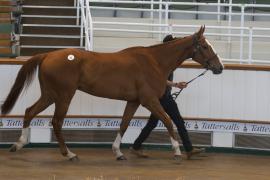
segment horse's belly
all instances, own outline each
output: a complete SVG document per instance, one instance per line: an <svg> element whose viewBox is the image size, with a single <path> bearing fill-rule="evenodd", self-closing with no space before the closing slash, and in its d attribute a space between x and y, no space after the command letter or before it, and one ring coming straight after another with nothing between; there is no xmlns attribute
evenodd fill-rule
<svg viewBox="0 0 270 180"><path fill-rule="evenodd" d="M134 101L138 99L137 94L135 87L133 88L128 87L124 86L111 86L107 85L104 83L105 84L93 85L89 86L85 88L79 88L80 90L95 96L106 98L121 100L132 101Z"/></svg>

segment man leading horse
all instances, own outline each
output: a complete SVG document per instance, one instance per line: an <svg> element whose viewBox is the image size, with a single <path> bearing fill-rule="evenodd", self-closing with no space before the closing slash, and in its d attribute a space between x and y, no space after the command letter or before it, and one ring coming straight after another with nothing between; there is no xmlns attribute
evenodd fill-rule
<svg viewBox="0 0 270 180"><path fill-rule="evenodd" d="M104 53L90 52L77 49L65 49L37 55L26 61L19 71L15 81L7 97L1 107L1 113L4 115L11 111L24 87L30 84L33 76L36 69L39 68L38 75L41 91L41 96L33 105L26 109L24 119L22 133L18 141L11 147L11 151L16 151L20 149L28 142L30 121L38 114L52 104L55 104L55 111L52 119L53 129L59 144L62 155L73 161L78 159L77 155L69 150L66 145L62 132L62 125L72 99L76 91L79 90L90 94L96 96L127 101L119 131L115 140L112 148L118 160L122 160L126 159L120 149L121 140L131 120L139 105L143 105L147 109L163 122L169 133L174 151L176 157L181 155L180 148L175 136L171 119L164 110L159 101L165 91L168 75L187 59L191 58L216 74L220 74L223 69L223 65L211 45L203 35L205 27L201 27L200 30L192 35L165 43L147 47L136 47L128 48L118 52L112 53Z"/></svg>

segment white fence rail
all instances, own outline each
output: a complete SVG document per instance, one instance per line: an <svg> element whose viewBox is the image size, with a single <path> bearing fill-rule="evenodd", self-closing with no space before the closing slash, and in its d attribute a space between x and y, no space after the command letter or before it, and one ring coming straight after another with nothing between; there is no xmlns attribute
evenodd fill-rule
<svg viewBox="0 0 270 180"><path fill-rule="evenodd" d="M221 14L228 16L228 22L227 26L207 26L207 29L211 29L216 32L212 32L206 33L206 36L227 37L228 43L230 43L232 37L236 37L239 38L239 58L229 59L223 58L224 61L243 63L257 63L270 64L270 60L258 59L253 59L253 48L254 38L270 39L270 35L266 35L270 33L270 28L249 27L245 27L245 16L270 16L270 14L258 13L249 13L245 12L245 8L253 7L270 8L270 5L256 4L232 4L232 0L227 3L220 3L220 0L216 3L198 3L176 2L165 2L161 0L157 2L153 0L149 1L136 1L98 0L79 0L78 12L77 15L81 14L81 43L85 42L86 50L93 49L93 31L125 32L140 33L150 33L159 35L159 40L161 40L161 35L169 33L183 35L188 35L194 32L180 31L176 29L183 28L197 28L200 26L194 25L189 25L169 24L169 13L172 12L186 13L207 14L212 14L217 15L217 21L220 21ZM92 9L104 9L134 11L146 11L151 13L149 18L154 18L153 13L158 13L158 24L151 21L153 23L142 23L120 22L114 22L94 21L92 20L90 10ZM205 6L212 6L217 7L217 12L196 11L192 11L170 10L169 7L173 5L182 5ZM142 8L130 8L110 7L90 6L93 3L99 3L130 4L149 5L150 9ZM232 16L236 16L234 15L240 16L240 27L231 27ZM244 38L247 38L248 48L248 57L244 57ZM147 28L151 30L144 30L134 29L133 26L152 27L159 27L157 28ZM119 28L100 27L100 25L120 25ZM239 13L232 12L232 7L237 7L241 9ZM228 12L221 12L220 7L227 7L229 8ZM158 5L158 9L154 9L154 5ZM237 33L231 33L237 29ZM95 27L95 25L99 25L99 27ZM259 32L266 32L264 33L257 33ZM225 33L224 30L228 30Z"/></svg>
<svg viewBox="0 0 270 180"><path fill-rule="evenodd" d="M151 13L150 16L153 20L154 16L153 13L158 13L159 23L163 20L168 23L169 13L181 13L201 15L215 15L218 22L220 22L222 14L223 15L228 17L228 25L231 25L232 16L240 16L241 25L244 25L245 16L263 16L270 17L270 13L251 13L247 11L250 8L270 8L270 5L264 4L233 4L233 0L229 0L229 3L221 3L221 0L217 0L217 3L208 3L186 2L173 2L161 0L153 1L155 0L143 1L134 1L112 0L91 0L90 3L104 4L104 6L99 6L91 5L90 7L91 9L114 10L134 11L149 12ZM190 6L199 7L197 6L206 7L216 7L216 11L208 12L210 11L188 10L180 10L170 9L170 7L177 5L186 6ZM149 5L149 8L144 8L112 7L105 7L109 3L119 5L123 4L134 5ZM222 12L220 7L224 7L228 8L228 12ZM232 8L238 8L240 12L234 12ZM157 5L158 8L153 8Z"/></svg>
<svg viewBox="0 0 270 180"><path fill-rule="evenodd" d="M81 22L80 20L81 30L80 46L82 47L84 46L86 50L93 50L93 23L91 13L90 14L89 0L78 0L77 6L79 9L77 12L77 17L81 16ZM79 24L79 22L77 19L77 24Z"/></svg>

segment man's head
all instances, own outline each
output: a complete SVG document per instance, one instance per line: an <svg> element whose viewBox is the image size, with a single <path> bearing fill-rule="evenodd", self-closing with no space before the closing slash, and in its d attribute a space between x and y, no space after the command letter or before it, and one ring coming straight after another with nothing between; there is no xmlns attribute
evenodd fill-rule
<svg viewBox="0 0 270 180"><path fill-rule="evenodd" d="M163 40L163 44L165 42L167 42L171 41L175 39L170 33L169 35L165 36Z"/></svg>

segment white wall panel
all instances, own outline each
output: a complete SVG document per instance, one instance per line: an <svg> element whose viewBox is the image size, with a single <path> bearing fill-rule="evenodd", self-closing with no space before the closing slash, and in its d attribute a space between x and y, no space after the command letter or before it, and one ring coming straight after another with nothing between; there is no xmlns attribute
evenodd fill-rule
<svg viewBox="0 0 270 180"><path fill-rule="evenodd" d="M231 133L225 132L227 133L221 132L214 132L213 135L213 146L216 147L229 147L229 148L233 147L233 133Z"/></svg>
<svg viewBox="0 0 270 180"><path fill-rule="evenodd" d="M244 82L246 72L244 71L233 71L233 73L234 75L232 80L233 84L233 91L232 98L233 96L232 109L232 118L235 119L244 119L244 114L245 94L244 95L245 87L245 80Z"/></svg>
<svg viewBox="0 0 270 180"><path fill-rule="evenodd" d="M212 73L208 71L206 74L198 79L191 83L197 84L198 101L197 105L198 117L206 118L209 117L210 111L210 96L211 98L210 89L210 79L212 75ZM200 73L204 71L202 70L200 70Z"/></svg>
<svg viewBox="0 0 270 180"><path fill-rule="evenodd" d="M269 100L270 94L270 73L268 72L259 72L261 73L256 73L256 90L257 88L256 95L256 116L257 114L256 119L266 120L270 120L269 107L270 98Z"/></svg>
<svg viewBox="0 0 270 180"><path fill-rule="evenodd" d="M177 100L178 106L182 115L186 117L222 118L250 120L261 120L270 121L270 72L264 71L223 70L225 72L221 75L214 75L210 72L208 72L203 76L191 83L179 96ZM122 115L125 107L125 102L121 101L95 97L82 92L78 91L72 101L68 114L83 115ZM35 80L28 90L20 96L11 114L24 114L25 109L30 106L39 98L40 94L39 84L36 77ZM0 89L0 101L3 101L6 97L15 79L20 65L0 65L0 80L1 84ZM201 69L176 69L174 81L188 81L204 71ZM137 116L148 115L150 114L148 110L141 106L140 106L136 113ZM52 105L41 113L43 115L53 115L54 105ZM173 89L174 93L177 89Z"/></svg>
<svg viewBox="0 0 270 180"><path fill-rule="evenodd" d="M229 71L225 71L221 76L222 76L222 99L221 103L222 109L222 117L225 118L231 118L231 116L233 112L233 105L232 107L233 102L233 98L232 94L234 93L233 90L233 81L232 81L234 74L232 70L227 70Z"/></svg>
<svg viewBox="0 0 270 180"><path fill-rule="evenodd" d="M222 105L223 105L222 101L222 97L223 91L225 90L224 88L223 90L222 75L211 75L210 78L210 112L209 116L212 117L218 118L222 118Z"/></svg>
<svg viewBox="0 0 270 180"><path fill-rule="evenodd" d="M245 86L244 95L245 99L244 108L244 119L248 119L251 120L256 119L256 108L257 101L256 97L257 91L256 83L257 85L257 80L256 76L257 72L255 71L247 71L245 74L245 81L244 88Z"/></svg>
<svg viewBox="0 0 270 180"><path fill-rule="evenodd" d="M190 84L189 84L187 89L185 89L186 93L185 95L187 99L186 98L185 104L186 102L186 109L185 116L199 117L198 116L198 89L199 87L197 83L192 83ZM187 71L187 79L189 80L193 78L198 75L198 70L194 69L191 69Z"/></svg>
<svg viewBox="0 0 270 180"><path fill-rule="evenodd" d="M93 104L93 112L91 112L95 115L122 115L124 111L125 103L124 101L114 100L110 99L106 99L97 97L94 97L92 102Z"/></svg>

